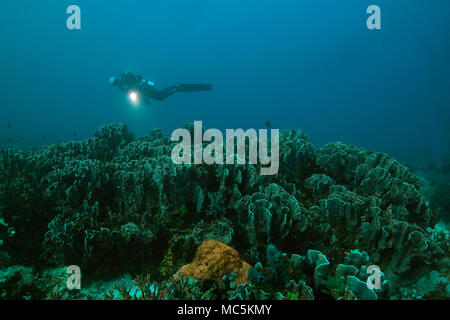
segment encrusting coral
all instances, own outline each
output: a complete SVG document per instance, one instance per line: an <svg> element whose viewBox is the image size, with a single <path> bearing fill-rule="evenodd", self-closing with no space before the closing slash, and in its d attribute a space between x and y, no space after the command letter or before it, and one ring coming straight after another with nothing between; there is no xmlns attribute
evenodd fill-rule
<svg viewBox="0 0 450 320"><path fill-rule="evenodd" d="M181 272L186 276L192 276L200 281L206 279L213 279L217 281L221 281L223 276L230 274L234 271L237 275L236 282L238 285L249 281L248 280L247 276L250 265L241 259L238 252L225 244L215 240L206 240L198 248L194 259L191 263L186 265L181 268Z"/></svg>

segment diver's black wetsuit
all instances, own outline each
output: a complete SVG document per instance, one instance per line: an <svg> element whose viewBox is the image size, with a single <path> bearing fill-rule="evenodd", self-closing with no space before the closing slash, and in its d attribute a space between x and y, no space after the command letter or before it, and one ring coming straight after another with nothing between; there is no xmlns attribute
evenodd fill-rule
<svg viewBox="0 0 450 320"><path fill-rule="evenodd" d="M137 76L133 73L128 71L122 74L120 78L112 78L111 82L113 86L118 86L120 90L127 92L134 90L144 97L144 101L146 104L150 104L150 99L163 100L177 92L187 92L212 91L212 85L208 84L188 84L178 83L162 90L157 90L154 85L153 82L145 80L142 76Z"/></svg>
<svg viewBox="0 0 450 320"><path fill-rule="evenodd" d="M155 87L148 84L149 83L144 83L143 87L138 88L138 91L142 93L144 96L157 100L163 100L175 93L178 92L177 88L177 84L166 88L162 90L158 90L154 88Z"/></svg>

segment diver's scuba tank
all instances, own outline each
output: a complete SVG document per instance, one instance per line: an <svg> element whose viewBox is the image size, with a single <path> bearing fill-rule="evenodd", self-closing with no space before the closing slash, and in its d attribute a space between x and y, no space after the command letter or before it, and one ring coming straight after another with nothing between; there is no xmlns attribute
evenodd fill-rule
<svg viewBox="0 0 450 320"><path fill-rule="evenodd" d="M144 83L149 86L154 87L155 85L155 83L153 81L149 80L143 79L143 83Z"/></svg>

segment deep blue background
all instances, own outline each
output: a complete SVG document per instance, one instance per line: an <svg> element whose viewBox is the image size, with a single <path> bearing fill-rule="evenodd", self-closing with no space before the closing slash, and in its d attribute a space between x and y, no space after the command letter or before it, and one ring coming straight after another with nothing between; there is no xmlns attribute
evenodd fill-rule
<svg viewBox="0 0 450 320"><path fill-rule="evenodd" d="M310 135L312 142L318 145L333 141L341 141L392 154L404 160L418 159L428 161L437 159L448 138L450 115L450 39L449 32L450 0L397 0L391 1L359 0L189 0L114 1L106 0L40 1L17 0L0 2L0 133L8 134L16 145L24 138L36 144L71 140L76 131L79 139L90 137L95 129L106 123L125 122L138 136L157 126L168 132L187 122L203 120L206 127L229 128L262 128L266 120L270 120L274 128L300 128ZM214 83L216 89L211 93L180 94L147 107L133 108L124 96L109 85L108 78L126 69L132 70L156 82L160 88L175 82L197 82ZM66 8L71 4L80 5L82 12L82 31L69 31L66 27ZM369 31L366 27L366 8L372 4L380 5L382 12L382 31ZM12 121L12 129L6 129L7 121Z"/></svg>

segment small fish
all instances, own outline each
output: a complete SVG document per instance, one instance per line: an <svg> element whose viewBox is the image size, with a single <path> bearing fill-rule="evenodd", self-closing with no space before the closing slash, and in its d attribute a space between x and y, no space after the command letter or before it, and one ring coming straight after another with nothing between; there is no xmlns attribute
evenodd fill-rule
<svg viewBox="0 0 450 320"><path fill-rule="evenodd" d="M12 126L12 122L8 122L7 125L7 129L10 129Z"/></svg>
<svg viewBox="0 0 450 320"><path fill-rule="evenodd" d="M265 127L269 129L271 128L271 122L270 121L266 121L265 123Z"/></svg>
<svg viewBox="0 0 450 320"><path fill-rule="evenodd" d="M43 136L42 139L47 139L47 136Z"/></svg>
<svg viewBox="0 0 450 320"><path fill-rule="evenodd" d="M74 135L76 137L79 135L75 132Z"/></svg>

